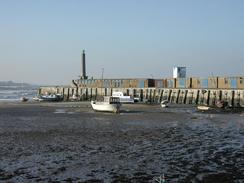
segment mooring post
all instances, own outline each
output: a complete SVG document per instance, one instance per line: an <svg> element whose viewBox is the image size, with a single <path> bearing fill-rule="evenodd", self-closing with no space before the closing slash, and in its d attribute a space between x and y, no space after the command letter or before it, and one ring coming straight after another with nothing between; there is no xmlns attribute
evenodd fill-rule
<svg viewBox="0 0 244 183"><path fill-rule="evenodd" d="M183 103L186 104L187 98L188 90L185 90L184 101Z"/></svg>
<svg viewBox="0 0 244 183"><path fill-rule="evenodd" d="M171 98L172 90L170 89L168 93L168 97L167 99L170 103Z"/></svg>
<svg viewBox="0 0 244 183"><path fill-rule="evenodd" d="M207 105L209 105L210 99L210 90L208 90L207 95Z"/></svg>
<svg viewBox="0 0 244 183"><path fill-rule="evenodd" d="M143 90L144 89L140 89L140 102L142 102L144 98L144 97L143 94L144 96Z"/></svg>
<svg viewBox="0 0 244 183"><path fill-rule="evenodd" d="M235 91L233 89L231 97L231 106L234 107L234 103L235 95Z"/></svg>
<svg viewBox="0 0 244 183"><path fill-rule="evenodd" d="M182 90L178 89L177 93L176 102L178 105L180 92Z"/></svg>
<svg viewBox="0 0 244 183"><path fill-rule="evenodd" d="M161 104L163 95L164 90L163 89L159 89L161 90L160 93L160 99L159 101Z"/></svg>

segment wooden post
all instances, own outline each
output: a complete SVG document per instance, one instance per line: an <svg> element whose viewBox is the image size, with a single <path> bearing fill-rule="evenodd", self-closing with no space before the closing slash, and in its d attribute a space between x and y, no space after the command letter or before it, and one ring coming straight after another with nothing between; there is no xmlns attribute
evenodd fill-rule
<svg viewBox="0 0 244 183"><path fill-rule="evenodd" d="M189 90L185 90L184 102L182 103L186 104L187 97L188 91Z"/></svg>

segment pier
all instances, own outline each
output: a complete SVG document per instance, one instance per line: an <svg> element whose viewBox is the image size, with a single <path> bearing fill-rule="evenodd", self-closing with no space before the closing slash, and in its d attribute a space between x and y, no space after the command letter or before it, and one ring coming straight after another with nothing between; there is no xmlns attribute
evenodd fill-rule
<svg viewBox="0 0 244 183"><path fill-rule="evenodd" d="M182 104L193 104L202 105L215 106L217 101L223 101L227 102L229 106L234 107L244 107L244 89L187 89L165 88L157 88L153 87L149 88L109 88L87 87L77 87L69 86L63 87L40 87L38 93L39 95L50 94L59 94L63 95L65 101L72 100L72 97L75 96L77 97L79 101L87 101L96 99L101 96L111 96L113 91L122 91L124 94L140 98L139 99L139 102L152 103L159 103L163 100L167 100L171 103Z"/></svg>
<svg viewBox="0 0 244 183"><path fill-rule="evenodd" d="M233 77L224 77L214 76L205 78L191 77L186 78L186 67L175 67L173 71L173 78L164 78L160 79L146 78L139 78L123 79L119 78L115 79L104 79L102 74L102 79L93 79L93 77L89 78L86 73L86 63L85 50L83 50L81 57L82 69L80 78L72 81L70 86L66 86L40 87L37 94L41 95L58 94L63 95L63 100L66 101L72 100L85 101L95 100L102 96L111 96L113 92L119 91L124 93L125 95L139 98L139 102L150 103L159 103L164 100L166 100L170 103L181 104L190 104L214 106L219 102L223 102L230 107L244 107L244 77L240 76Z"/></svg>

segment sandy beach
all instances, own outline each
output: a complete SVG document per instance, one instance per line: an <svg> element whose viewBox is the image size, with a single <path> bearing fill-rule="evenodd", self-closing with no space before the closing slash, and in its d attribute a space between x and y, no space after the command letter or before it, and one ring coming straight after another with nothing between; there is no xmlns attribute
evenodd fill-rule
<svg viewBox="0 0 244 183"><path fill-rule="evenodd" d="M167 182L205 182L222 182L244 182L244 112L231 113L204 113L197 111L194 106L176 105L164 109L157 105L136 104L123 106L120 114L94 112L88 102L52 103L38 103L0 102L0 182L85 182L96 183L119 182L130 183L155 182L155 178L164 175Z"/></svg>

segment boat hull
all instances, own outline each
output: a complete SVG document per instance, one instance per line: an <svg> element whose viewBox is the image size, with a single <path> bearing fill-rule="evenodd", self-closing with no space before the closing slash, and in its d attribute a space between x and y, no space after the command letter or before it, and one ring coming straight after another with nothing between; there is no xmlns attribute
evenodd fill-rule
<svg viewBox="0 0 244 183"><path fill-rule="evenodd" d="M62 99L64 98L60 95L48 95L44 96L40 96L38 100L39 101L52 102L56 102L64 100Z"/></svg>
<svg viewBox="0 0 244 183"><path fill-rule="evenodd" d="M128 103L126 104L134 103L134 99L129 97L119 97L120 99L120 103Z"/></svg>
<svg viewBox="0 0 244 183"><path fill-rule="evenodd" d="M110 104L102 102L99 102L91 101L91 103L93 110L98 111L105 112L109 112L118 113L120 109L120 104L116 103L114 104Z"/></svg>
<svg viewBox="0 0 244 183"><path fill-rule="evenodd" d="M20 101L25 102L29 101L28 100L28 98L26 97L22 97L21 96Z"/></svg>
<svg viewBox="0 0 244 183"><path fill-rule="evenodd" d="M207 106L197 106L197 109L203 111L209 110L211 108Z"/></svg>
<svg viewBox="0 0 244 183"><path fill-rule="evenodd" d="M168 107L168 101L167 100L163 100L160 105L161 105L162 108L164 108Z"/></svg>

